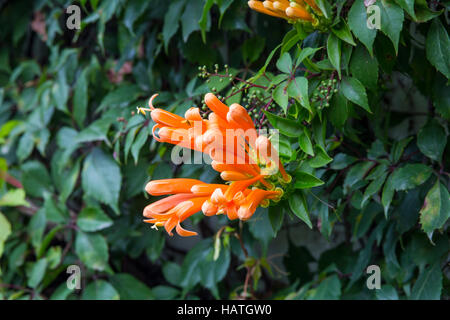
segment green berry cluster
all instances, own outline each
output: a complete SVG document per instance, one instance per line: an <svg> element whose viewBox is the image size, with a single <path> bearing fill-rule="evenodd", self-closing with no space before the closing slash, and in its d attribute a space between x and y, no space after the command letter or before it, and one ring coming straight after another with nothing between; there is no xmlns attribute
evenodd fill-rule
<svg viewBox="0 0 450 320"><path fill-rule="evenodd" d="M198 67L198 77L202 79L206 79L206 82L209 82L209 78L213 76L219 76L221 77L219 81L222 82L224 78L228 77L230 81L231 80L233 79L233 75L229 72L229 68L227 64L224 65L223 68L225 70L224 74L219 74L219 65L215 63L214 68L214 72L210 73L205 65L201 66Z"/></svg>
<svg viewBox="0 0 450 320"><path fill-rule="evenodd" d="M312 102L317 104L317 109L320 109L319 110L329 106L330 99L332 98L333 94L338 92L337 85L337 80L335 79L325 79L324 81L323 79L313 93Z"/></svg>

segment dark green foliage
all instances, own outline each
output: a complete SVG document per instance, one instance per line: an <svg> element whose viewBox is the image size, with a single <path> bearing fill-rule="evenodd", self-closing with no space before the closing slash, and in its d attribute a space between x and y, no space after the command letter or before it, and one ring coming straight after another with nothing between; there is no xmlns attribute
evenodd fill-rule
<svg viewBox="0 0 450 320"><path fill-rule="evenodd" d="M380 1L381 29L367 29L365 1L317 1L329 20L328 32L314 32L306 36L302 27L249 10L245 1L222 0L170 1L113 0L105 1L78 1L81 11L81 30L69 30L66 26L68 1L9 1L0 3L0 253L0 299L213 299L241 297L295 299L449 299L448 231L450 211L449 186L449 150L450 91L448 86L450 47L447 21L442 13L449 8L448 1L434 1L429 7L426 1ZM159 93L154 105L181 115L191 106L203 107L203 95L212 91L229 104L237 102L248 108L258 128L278 128L279 155L294 180L285 187L285 198L267 208L259 208L249 222L230 221L222 216L206 218L199 212L185 223L200 235L192 238L169 237L163 230L153 230L141 220L143 208L157 198L148 196L143 189L149 180L176 177L195 178L207 182L219 182L219 175L207 165L174 165L170 160L171 146L152 139L152 118L135 113L137 107L145 107L150 96ZM368 265L378 265L381 270L381 290L369 290L366 285ZM66 287L68 265L81 266L81 290L72 290Z"/></svg>

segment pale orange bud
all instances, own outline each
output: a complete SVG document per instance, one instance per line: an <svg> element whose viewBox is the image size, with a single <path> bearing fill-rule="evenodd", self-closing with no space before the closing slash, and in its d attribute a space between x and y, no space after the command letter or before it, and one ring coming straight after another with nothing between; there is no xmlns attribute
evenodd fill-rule
<svg viewBox="0 0 450 320"><path fill-rule="evenodd" d="M286 8L286 15L291 18L301 19L303 20L312 21L313 19L312 17L306 9L300 8L296 6L297 7L291 7L293 6Z"/></svg>
<svg viewBox="0 0 450 320"><path fill-rule="evenodd" d="M222 171L220 175L223 180L228 181L239 181L248 179L249 177L245 174L239 172L233 171Z"/></svg>
<svg viewBox="0 0 450 320"><path fill-rule="evenodd" d="M263 6L262 2L258 1L248 1L248 6L252 9L258 12L272 16L282 18L282 16L277 13L271 11L267 9Z"/></svg>
<svg viewBox="0 0 450 320"><path fill-rule="evenodd" d="M201 117L199 108L193 107L192 107L185 112L185 117L187 120L194 121L203 121L202 117Z"/></svg>
<svg viewBox="0 0 450 320"><path fill-rule="evenodd" d="M215 95L211 93L207 93L204 98L205 104L216 114L223 119L225 119L229 109L226 105L219 100Z"/></svg>
<svg viewBox="0 0 450 320"><path fill-rule="evenodd" d="M155 196L172 194L185 193L190 193L192 186L199 184L204 184L204 182L194 179L177 178L173 179L169 179L155 180L151 181L146 185L145 189L148 194Z"/></svg>

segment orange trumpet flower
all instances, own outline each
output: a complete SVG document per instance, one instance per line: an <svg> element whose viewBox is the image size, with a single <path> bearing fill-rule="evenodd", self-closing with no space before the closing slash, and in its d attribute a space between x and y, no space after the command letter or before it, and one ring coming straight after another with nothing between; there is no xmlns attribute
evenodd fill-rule
<svg viewBox="0 0 450 320"><path fill-rule="evenodd" d="M310 7L317 15L323 15L319 8L316 4L314 0L297 0L293 1L283 0L276 1L270 0L262 1L248 1L248 6L255 11L276 17L283 18L291 22L302 21L311 22L315 20L311 13L308 11L307 7Z"/></svg>
<svg viewBox="0 0 450 320"><path fill-rule="evenodd" d="M167 195L164 199L159 200L145 207L143 214L146 218L145 222L153 224L155 228L162 225L170 236L174 228L180 236L192 236L197 234L181 227L182 222L200 210L207 216L225 214L230 220L237 219L248 220L259 205L269 205L270 200L279 201L284 191L267 180L278 181L271 176L281 174L281 183L288 183L291 179L284 169L278 157L278 153L267 137L258 135L252 120L245 108L238 104L233 104L229 107L223 103L213 94L209 93L205 97L205 103L212 111L206 120L202 118L199 108L189 108L183 117L153 106L152 102L157 95L153 95L149 101L149 108L137 108L140 113L150 112L155 125L152 132L157 141L170 143L206 153L213 159L212 164L213 169L221 173L221 178L231 184L208 184L199 180L181 178L157 180L149 182L145 189L150 195L156 196ZM279 3L285 5L284 1Z"/></svg>

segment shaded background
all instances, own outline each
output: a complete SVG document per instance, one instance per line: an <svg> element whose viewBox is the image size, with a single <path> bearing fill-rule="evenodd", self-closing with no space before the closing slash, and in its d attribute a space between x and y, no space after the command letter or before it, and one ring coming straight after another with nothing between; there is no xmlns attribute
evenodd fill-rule
<svg viewBox="0 0 450 320"><path fill-rule="evenodd" d="M221 84L215 80L209 83L197 76L202 66L222 72L225 64L237 75L246 79L262 66L270 52L280 43L291 26L283 21L251 12L244 1L218 1L208 10L204 10L205 1L143 1L137 0L81 1L81 30L67 30L65 23L69 16L64 10L71 1L0 1L0 168L5 172L0 183L0 196L15 189L9 201L1 204L0 252L1 256L0 297L7 299L196 299L235 298L241 296L249 267L253 273L248 290L254 298L366 299L407 297L419 276L438 275L427 291L448 297L448 278L428 267L431 263L444 259L449 247L447 234L435 234L433 246L418 226L418 214L431 182L421 189L401 193L395 204L394 222L385 222L380 204L372 203L363 210L357 205L349 209L344 222L330 216L330 231L323 232L316 218L329 209L319 203L313 208L314 226L312 230L287 211L284 224L274 228L265 209L259 209L251 221L244 224L221 217L206 219L200 213L185 223L187 228L198 231L201 236L190 238L170 237L142 222L142 209L153 200L142 190L148 180L173 177L190 177L212 182L218 179L217 173L205 165L174 166L170 161L170 147L151 139L151 120L135 113L136 106L146 106L149 96L158 92L157 105L181 114L190 106L202 106L202 96ZM391 70L383 78L390 90L383 86L381 104L390 110L392 121L388 136L397 140L416 133L426 121L429 104L410 77ZM365 267L371 263L382 265L384 289L375 293L366 288ZM67 267L73 264L81 267L82 289L73 291L66 287ZM372 125L370 120L356 117L349 122L360 132ZM227 236L216 242L215 234L225 225L230 225ZM239 232L246 248L245 254L234 232ZM343 180L335 184L337 201ZM368 141L375 141L373 132L365 132ZM319 41L323 35L315 34L308 41ZM404 112L420 114L406 118ZM416 152L415 146L404 153ZM270 208L279 213L286 209Z"/></svg>

